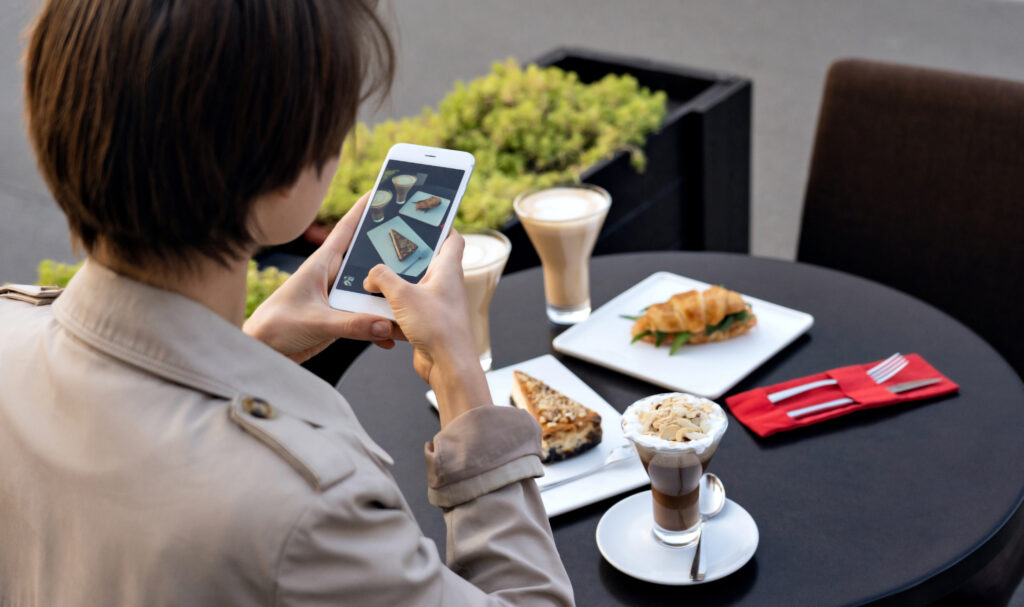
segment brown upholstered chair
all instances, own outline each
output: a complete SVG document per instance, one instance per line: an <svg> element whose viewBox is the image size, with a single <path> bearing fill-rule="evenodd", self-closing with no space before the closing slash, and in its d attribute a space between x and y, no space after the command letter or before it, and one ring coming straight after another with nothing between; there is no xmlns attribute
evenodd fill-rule
<svg viewBox="0 0 1024 607"><path fill-rule="evenodd" d="M1024 377L1024 88L1023 83L929 69L860 60L842 60L832 64L827 77L806 193L797 259L861 275L916 296L949 313L987 340Z"/></svg>
<svg viewBox="0 0 1024 607"><path fill-rule="evenodd" d="M805 198L798 259L864 276L921 298L957 318L987 340L1024 376L1024 83L862 60L841 60L832 65L827 76ZM1024 539L1017 537L984 569L938 605L1005 605L1024 572Z"/></svg>

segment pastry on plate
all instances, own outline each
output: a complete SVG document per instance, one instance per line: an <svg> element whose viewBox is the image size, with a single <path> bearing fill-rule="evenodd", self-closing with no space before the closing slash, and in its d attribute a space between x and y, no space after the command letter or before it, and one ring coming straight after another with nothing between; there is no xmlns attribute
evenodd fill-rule
<svg viewBox="0 0 1024 607"><path fill-rule="evenodd" d="M392 228L389 232L390 237L397 254L399 261L403 261L418 249L418 245Z"/></svg>
<svg viewBox="0 0 1024 607"><path fill-rule="evenodd" d="M597 413L549 386L540 380L517 370L513 374L513 385L511 393L511 401L513 405L528 412L541 425L542 462L547 463L562 460L583 452L599 444L602 438L601 417Z"/></svg>
<svg viewBox="0 0 1024 607"><path fill-rule="evenodd" d="M414 207L418 210L429 210L440 206L442 199L437 196L431 196L431 197L418 201Z"/></svg>
<svg viewBox="0 0 1024 607"><path fill-rule="evenodd" d="M716 285L702 292L692 290L674 295L667 301L649 306L641 317L628 317L636 320L630 332L634 341L643 340L659 346L665 344L671 346L671 355L684 344L697 344L727 340L747 332L757 324L757 318L739 293Z"/></svg>

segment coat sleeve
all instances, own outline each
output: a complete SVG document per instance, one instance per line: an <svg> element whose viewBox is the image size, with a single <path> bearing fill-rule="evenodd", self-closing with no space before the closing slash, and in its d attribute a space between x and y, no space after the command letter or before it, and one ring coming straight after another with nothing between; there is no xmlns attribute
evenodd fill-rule
<svg viewBox="0 0 1024 607"><path fill-rule="evenodd" d="M320 495L292 529L278 562L276 605L573 605L572 588L556 549L538 490L532 478L542 473L539 457L539 428L527 414L508 407L479 407L456 418L426 446L429 498L443 509L447 530L447 565L442 561L432 540L424 536L391 477L384 473L359 472Z"/></svg>

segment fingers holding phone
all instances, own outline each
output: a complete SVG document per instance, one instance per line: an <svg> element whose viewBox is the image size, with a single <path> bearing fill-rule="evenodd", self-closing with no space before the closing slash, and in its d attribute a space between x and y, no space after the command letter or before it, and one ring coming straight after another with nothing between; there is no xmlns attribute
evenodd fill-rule
<svg viewBox="0 0 1024 607"><path fill-rule="evenodd" d="M397 328L414 345L414 370L433 387L438 396L442 425L464 410L491 402L470 327L461 266L462 236L448 236L476 160L467 152L399 143L389 150L328 296L330 305L340 310L381 316L397 321Z"/></svg>
<svg viewBox="0 0 1024 607"><path fill-rule="evenodd" d="M363 285L367 291L382 294L390 305L398 325L413 346L424 350L433 356L467 356L475 359L475 347L468 321L468 313L462 274L461 259L464 241L457 232L452 232L443 244L421 281L417 285L406 281L385 264L380 264L371 269Z"/></svg>
<svg viewBox="0 0 1024 607"><path fill-rule="evenodd" d="M450 230L475 163L472 155L465 152L407 144L397 144L389 150L368 200L358 217L358 226L353 230L354 236L346 235L351 243L328 296L330 305L341 310L374 314L390 318L395 316L387 302L380 294L363 289L364 281L373 267L383 263L406 282L417 283L422 280ZM357 214L349 212L346 219Z"/></svg>
<svg viewBox="0 0 1024 607"><path fill-rule="evenodd" d="M328 305L328 295L333 277L337 272L357 226L359 214L364 210L368 193L356 203L351 211L332 231L328 238L300 267L294 274L261 305L254 312L244 325L245 332L299 363L304 362L324 349L339 338L367 341L385 349L392 348L396 340L405 338L391 320L376 315L335 310Z"/></svg>
<svg viewBox="0 0 1024 607"><path fill-rule="evenodd" d="M490 404L490 395L478 358L470 324L461 263L464 241L459 233L453 232L446 239L421 281L417 285L406 281L386 265L380 264L371 269L363 285L367 291L382 294L388 302L405 337L414 347L414 366L417 372L437 393L442 426L468 408Z"/></svg>

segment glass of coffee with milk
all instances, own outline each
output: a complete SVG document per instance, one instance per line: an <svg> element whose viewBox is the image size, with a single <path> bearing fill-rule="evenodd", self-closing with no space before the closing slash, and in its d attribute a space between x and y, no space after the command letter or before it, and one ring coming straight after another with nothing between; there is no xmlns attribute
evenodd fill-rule
<svg viewBox="0 0 1024 607"><path fill-rule="evenodd" d="M494 292L507 261L511 250L511 242L501 233L494 230L478 228L463 228L458 230L465 240L462 264L472 330L476 344L481 366L486 371L491 370L492 362L489 322L489 309Z"/></svg>
<svg viewBox="0 0 1024 607"><path fill-rule="evenodd" d="M400 205L405 203L410 189L417 183L417 177L412 175L401 174L392 178L392 182L395 192L395 202Z"/></svg>
<svg viewBox="0 0 1024 607"><path fill-rule="evenodd" d="M553 323L565 325L575 324L589 317L591 310L589 280L589 260L611 203L611 197L604 189L594 185L580 184L527 191L514 200L514 210L542 262L545 291L547 316Z"/></svg>

